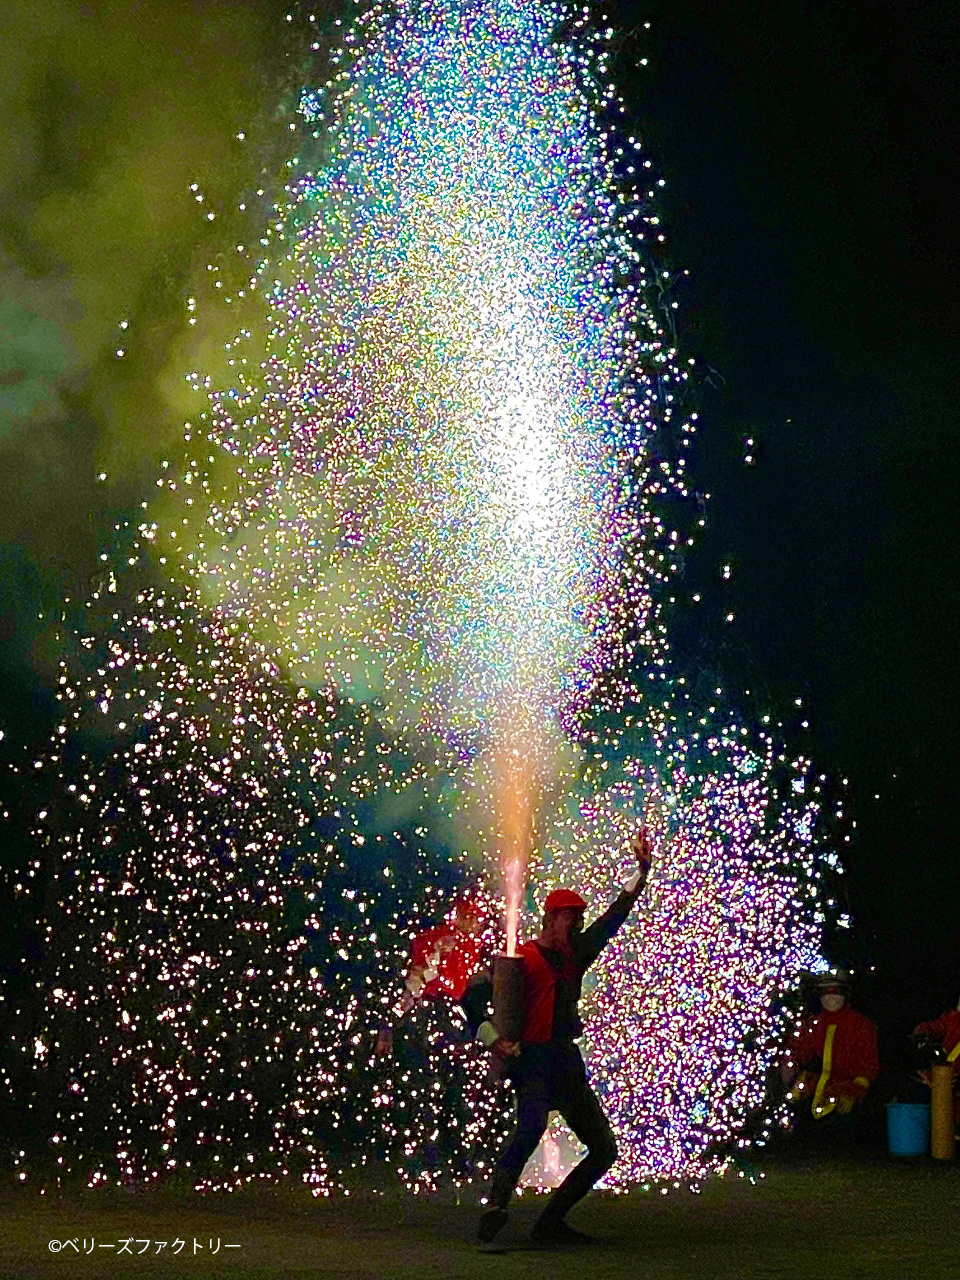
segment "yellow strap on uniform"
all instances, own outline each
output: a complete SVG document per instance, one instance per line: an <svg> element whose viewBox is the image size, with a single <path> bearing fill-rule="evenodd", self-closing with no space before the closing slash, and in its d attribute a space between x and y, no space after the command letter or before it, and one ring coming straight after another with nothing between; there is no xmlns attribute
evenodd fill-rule
<svg viewBox="0 0 960 1280"><path fill-rule="evenodd" d="M816 1087L811 1108L814 1119L821 1119L833 1111L836 1104L833 1100L823 1105L823 1097L831 1075L833 1042L836 1034L836 1024L831 1024L827 1029L825 1039L821 1074Z"/></svg>
<svg viewBox="0 0 960 1280"><path fill-rule="evenodd" d="M950 1063L954 1062L960 1055L960 1040L958 1040L957 1044L953 1047L947 1056L947 1062Z"/></svg>

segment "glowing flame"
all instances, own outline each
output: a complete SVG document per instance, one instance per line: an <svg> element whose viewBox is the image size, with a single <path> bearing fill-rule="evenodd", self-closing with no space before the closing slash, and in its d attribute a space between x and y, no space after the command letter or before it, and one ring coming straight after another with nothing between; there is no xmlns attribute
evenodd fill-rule
<svg viewBox="0 0 960 1280"><path fill-rule="evenodd" d="M518 924L533 846L536 820L543 796L545 779L549 771L547 753L548 737L541 725L522 708L515 706L512 713L500 717L495 737L492 762L493 782L493 800L498 860L505 900L506 952L509 957L516 954Z"/></svg>

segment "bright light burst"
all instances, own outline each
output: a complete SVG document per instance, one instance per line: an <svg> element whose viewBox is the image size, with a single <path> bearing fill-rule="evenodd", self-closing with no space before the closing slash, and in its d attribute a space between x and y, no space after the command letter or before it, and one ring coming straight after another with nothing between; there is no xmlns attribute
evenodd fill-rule
<svg viewBox="0 0 960 1280"><path fill-rule="evenodd" d="M253 336L237 335L237 385L213 394L209 430L240 459L245 485L232 505L215 513L189 569L205 599L270 642L296 681L378 701L384 722L438 733L474 751L497 705L528 708L531 718L569 723L608 646L624 639L608 615L617 610L639 634L648 631L649 597L622 589L622 534L637 520L628 477L660 415L654 411L656 359L670 360L644 284L646 270L630 225L641 209L615 188L612 139L599 123L595 78L600 69L578 46L551 45L559 13L548 5L434 3L369 14L327 129L322 165L294 179L280 222L285 252L260 264L272 321L265 360Z"/></svg>
<svg viewBox="0 0 960 1280"><path fill-rule="evenodd" d="M266 234L218 374L198 370L183 463L159 477L165 500L115 554L61 682L62 719L55 746L33 773L61 790L37 818L38 859L14 886L35 908L45 954L28 971L45 1000L15 992L17 1036L6 1079L53 1145L58 1174L84 1172L92 1184L184 1171L204 1190L295 1172L319 1194L388 1174L419 1190L482 1177L504 1120L503 1099L485 1089L479 1049L450 1057L432 1011L393 1065L372 1062L373 1035L393 1004L410 932L440 913L457 880L484 874L507 808L493 794L517 749L530 793L511 819L539 836L533 890L569 879L600 905L615 890L629 833L646 812L666 840L652 896L603 957L587 995L589 1061L622 1143L608 1186L703 1176L769 1123L763 1085L800 971L818 962L823 918L820 785L810 768L719 705L701 706L672 669L661 605L695 522L685 473L697 415L683 413L685 369L672 342L649 161L619 130L603 43L578 9L510 0L428 0L371 8L346 34L332 80L303 90L301 155ZM17 1176L36 1166L22 1142Z"/></svg>

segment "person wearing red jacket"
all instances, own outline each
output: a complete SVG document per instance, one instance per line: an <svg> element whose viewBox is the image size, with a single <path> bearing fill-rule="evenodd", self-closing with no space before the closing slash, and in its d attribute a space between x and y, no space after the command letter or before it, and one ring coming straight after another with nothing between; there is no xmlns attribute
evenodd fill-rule
<svg viewBox="0 0 960 1280"><path fill-rule="evenodd" d="M939 1017L931 1021L920 1023L914 1030L914 1037L927 1036L934 1036L939 1039L942 1051L947 1061L953 1064L955 1077L960 1073L960 1002L957 1007L948 1010Z"/></svg>
<svg viewBox="0 0 960 1280"><path fill-rule="evenodd" d="M440 921L421 930L411 941L399 1000L394 1005L391 1022L380 1026L374 1050L381 1095L380 1106L390 1106L390 1125L403 1150L396 1153L397 1169L410 1179L433 1178L444 1165L464 1180L473 1172L473 1155L467 1129L478 1096L483 1086L469 1066L478 1053L459 1000L476 969L482 967L487 917L480 891L470 888L459 895ZM402 1142L402 1133L421 1135L417 1143Z"/></svg>
<svg viewBox="0 0 960 1280"><path fill-rule="evenodd" d="M914 1041L937 1039L943 1057L953 1068L954 1123L960 1131L960 1001L957 1007L946 1011L934 1020L920 1023L914 1030L913 1037ZM930 1083L929 1072L923 1072L922 1077L926 1083Z"/></svg>
<svg viewBox="0 0 960 1280"><path fill-rule="evenodd" d="M470 980L483 965L483 948L484 912L475 897L467 891L456 900L452 917L420 933L412 941L399 1017L400 1021L417 1005L445 999L459 1005ZM380 1028L374 1054L381 1056L393 1053L393 1026L385 1026Z"/></svg>
<svg viewBox="0 0 960 1280"><path fill-rule="evenodd" d="M461 999L469 980L481 965L482 959L481 921L478 909L467 899L457 904L453 920L422 932L412 941L410 964L405 984L413 996L422 999L434 999L445 996L457 1002Z"/></svg>
<svg viewBox="0 0 960 1280"><path fill-rule="evenodd" d="M488 1204L478 1226L478 1241L489 1245L507 1221L507 1209L523 1168L541 1140L552 1111L557 1110L588 1151L553 1194L533 1230L534 1242L547 1247L586 1243L590 1238L566 1224L565 1215L617 1160L616 1141L598 1099L588 1081L581 1053L575 1042L583 1030L578 1011L583 976L626 919L646 883L651 865L651 841L645 829L632 842L639 868L607 911L587 928L582 927L586 904L580 895L568 889L555 889L546 899L540 936L517 949L523 961L524 1024L520 1042L504 1042L491 1022L479 1020L476 1010L486 1010L492 992L491 984L472 983L463 1002L473 1025L479 1022L477 1037L508 1065L506 1074L516 1092L517 1126L496 1163Z"/></svg>
<svg viewBox="0 0 960 1280"><path fill-rule="evenodd" d="M785 1072L786 1083L793 1083L790 1100L808 1103L813 1120L822 1120L835 1111L839 1116L849 1115L855 1105L865 1097L879 1070L876 1026L873 1021L851 1008L847 1002L847 983L844 978L828 974L819 980L821 1011L804 1019L791 1046Z"/></svg>

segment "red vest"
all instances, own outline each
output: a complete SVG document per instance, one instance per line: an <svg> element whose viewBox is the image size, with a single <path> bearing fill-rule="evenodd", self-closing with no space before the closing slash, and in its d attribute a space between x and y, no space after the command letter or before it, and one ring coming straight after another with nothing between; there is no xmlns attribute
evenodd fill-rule
<svg viewBox="0 0 960 1280"><path fill-rule="evenodd" d="M524 992L525 1014L522 1042L526 1044L541 1044L549 1042L553 1035L555 996L558 981L565 980L573 986L575 996L579 996L583 973L583 969L572 956L565 957L563 970L559 973L550 965L534 942L530 941L519 946L518 953L524 961Z"/></svg>
<svg viewBox="0 0 960 1280"><path fill-rule="evenodd" d="M839 1011L832 1013L825 1010L805 1019L800 1029L800 1035L793 1047L794 1060L800 1069L808 1068L817 1060L823 1060L828 1029L832 1026L836 1028L831 1041L831 1061L830 1080L836 1082L852 1081L861 1078L871 1084L879 1070L875 1023L846 1004Z"/></svg>

